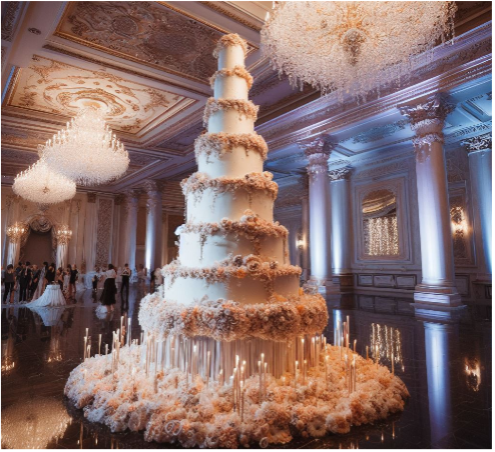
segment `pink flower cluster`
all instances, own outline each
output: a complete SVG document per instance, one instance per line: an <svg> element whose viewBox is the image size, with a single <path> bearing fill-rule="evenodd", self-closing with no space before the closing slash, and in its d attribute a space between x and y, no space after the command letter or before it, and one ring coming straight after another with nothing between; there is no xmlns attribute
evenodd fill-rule
<svg viewBox="0 0 495 452"><path fill-rule="evenodd" d="M185 306L177 303L167 302L158 294L151 294L142 299L139 315L139 322L144 329L151 332L158 337L165 337L171 334L183 334L189 337L200 336L211 337L216 340L229 341L254 337L278 341L285 341L297 335L322 332L328 321L328 314L325 300L319 295L311 295L303 294L297 297L287 298L275 294L267 303L249 304L244 305L233 301L220 299L215 301L203 299L193 306Z"/></svg>
<svg viewBox="0 0 495 452"><path fill-rule="evenodd" d="M246 80L249 90L252 86L253 82L253 78L249 72L242 66L237 65L230 69L226 69L226 68L216 71L214 75L210 79L210 85L213 90L214 84L217 77L236 76L240 77Z"/></svg>
<svg viewBox="0 0 495 452"><path fill-rule="evenodd" d="M256 122L259 108L251 100L235 99L217 99L213 97L210 97L207 102L204 110L203 121L204 125L206 126L211 115L219 111L232 109L238 112L242 117L251 118Z"/></svg>
<svg viewBox="0 0 495 452"><path fill-rule="evenodd" d="M218 156L223 154L232 152L235 147L244 147L247 156L250 151L258 152L264 161L267 157L268 149L267 144L263 138L255 132L242 134L235 134L223 132L217 133L205 133L196 138L194 147L196 158L201 154L206 154L207 156L214 155Z"/></svg>
<svg viewBox="0 0 495 452"><path fill-rule="evenodd" d="M110 370L110 360L103 356L88 359L72 371L65 388L65 395L79 408L84 408L88 421L106 424L113 432L144 431L144 440L175 444L188 448L231 448L288 443L295 437L321 437L329 433L342 434L349 432L351 427L375 422L404 409L405 400L409 394L403 382L385 367L356 355L356 391L349 394L345 379L345 363L340 357L340 347L327 346L328 370L326 374L322 361L318 367L310 368L304 382L300 375L296 383L293 375L287 373L279 379L267 374L265 398L260 399L258 375L254 375L245 379L245 402L243 422L239 413L233 410L233 391L231 386L211 381L208 387L200 376L193 378L176 368L167 368L157 373L156 392L154 377L148 376L139 364L141 346L134 345L120 349L120 364L114 375Z"/></svg>
<svg viewBox="0 0 495 452"><path fill-rule="evenodd" d="M266 171L262 173L250 173L240 178L233 178L225 176L214 178L209 178L206 174L197 172L182 181L181 185L184 195L191 193L201 193L208 189L212 189L215 193L234 192L241 189L251 194L255 191L264 191L269 193L273 200L276 198L278 191L278 185L272 181L273 174Z"/></svg>
<svg viewBox="0 0 495 452"><path fill-rule="evenodd" d="M231 46L241 46L243 50L245 55L247 55L248 47L247 42L237 34L233 33L222 36L218 42L214 50L213 55L216 58L218 58L220 51L225 48Z"/></svg>

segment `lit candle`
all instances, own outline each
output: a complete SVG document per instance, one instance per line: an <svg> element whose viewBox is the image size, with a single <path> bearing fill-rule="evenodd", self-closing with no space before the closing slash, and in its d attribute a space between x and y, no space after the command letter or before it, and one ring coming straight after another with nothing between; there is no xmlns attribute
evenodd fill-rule
<svg viewBox="0 0 495 452"><path fill-rule="evenodd" d="M356 352L356 347L357 341L356 338L353 342L353 350L355 354Z"/></svg>
<svg viewBox="0 0 495 452"><path fill-rule="evenodd" d="M307 360L304 360L303 363L303 382L304 386L306 384L307 368Z"/></svg>
<svg viewBox="0 0 495 452"><path fill-rule="evenodd" d="M87 342L87 336L85 336L84 339L84 352L83 361L87 360L86 359Z"/></svg>
<svg viewBox="0 0 495 452"><path fill-rule="evenodd" d="M294 385L295 389L297 387L298 371L298 364L299 364L297 360L295 362L295 370L294 374L295 376L294 381Z"/></svg>
<svg viewBox="0 0 495 452"><path fill-rule="evenodd" d="M102 338L102 334L99 334L98 349L98 353L100 356L101 352L101 346Z"/></svg>
<svg viewBox="0 0 495 452"><path fill-rule="evenodd" d="M366 346L366 360L370 359L369 358L369 346Z"/></svg>
<svg viewBox="0 0 495 452"><path fill-rule="evenodd" d="M207 353L207 358L206 375L206 385L208 388L209 384L210 369L211 357L211 353L209 350Z"/></svg>
<svg viewBox="0 0 495 452"><path fill-rule="evenodd" d="M131 318L128 318L127 336L127 345L130 346L131 344Z"/></svg>

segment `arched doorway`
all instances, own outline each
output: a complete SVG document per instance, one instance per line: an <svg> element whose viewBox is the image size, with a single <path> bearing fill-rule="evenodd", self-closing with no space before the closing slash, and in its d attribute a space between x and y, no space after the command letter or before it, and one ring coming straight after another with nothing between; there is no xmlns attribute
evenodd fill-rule
<svg viewBox="0 0 495 452"><path fill-rule="evenodd" d="M51 231L36 231L30 228L30 232L23 250L23 260L28 261L39 266L45 261L52 262L52 236Z"/></svg>
<svg viewBox="0 0 495 452"><path fill-rule="evenodd" d="M22 261L27 261L41 265L43 261L55 262L56 256L56 242L53 235L53 222L47 217L43 215L34 215L25 222L30 226L28 232L22 239L19 259Z"/></svg>

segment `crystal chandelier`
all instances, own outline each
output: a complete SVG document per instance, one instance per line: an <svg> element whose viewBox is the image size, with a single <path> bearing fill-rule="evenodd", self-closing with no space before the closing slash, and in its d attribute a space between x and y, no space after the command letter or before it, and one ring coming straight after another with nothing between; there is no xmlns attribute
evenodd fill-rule
<svg viewBox="0 0 495 452"><path fill-rule="evenodd" d="M303 87L304 82L310 84L324 95L336 90L341 101L345 93L350 93L357 98L363 98L368 92L399 81L411 71L411 57L432 49L439 40L443 42L453 34L453 21L456 10L455 2L445 1L397 2L367 2L327 1L323 2L292 1L288 2L274 2L274 14L268 16L261 34L263 46L275 69L288 76L291 85Z"/></svg>
<svg viewBox="0 0 495 452"><path fill-rule="evenodd" d="M83 110L67 124L66 128L58 133L44 145L39 145L39 152L51 167L68 177L83 185L96 185L109 182L121 176L127 171L129 163L128 154L123 145L105 122L102 111L94 108L88 108Z"/></svg>
<svg viewBox="0 0 495 452"><path fill-rule="evenodd" d="M58 203L73 198L76 192L76 185L74 181L50 168L42 158L26 170L17 175L12 188L15 193L25 199L41 205Z"/></svg>
<svg viewBox="0 0 495 452"><path fill-rule="evenodd" d="M72 236L72 232L69 227L69 226L65 224L62 224L55 227L55 236L58 242L62 244L67 244L71 238Z"/></svg>
<svg viewBox="0 0 495 452"><path fill-rule="evenodd" d="M21 222L15 222L15 223L8 226L6 231L6 235L11 239L15 241L21 238L26 233L28 229L27 225Z"/></svg>

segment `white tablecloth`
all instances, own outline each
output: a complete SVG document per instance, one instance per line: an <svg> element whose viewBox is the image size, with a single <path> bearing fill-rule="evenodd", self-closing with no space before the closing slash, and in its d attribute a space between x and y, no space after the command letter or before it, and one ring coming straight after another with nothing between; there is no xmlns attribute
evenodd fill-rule
<svg viewBox="0 0 495 452"><path fill-rule="evenodd" d="M30 302L26 306L31 308L34 307L56 307L65 306L66 302L59 285L57 284L48 284L42 296L37 299Z"/></svg>

